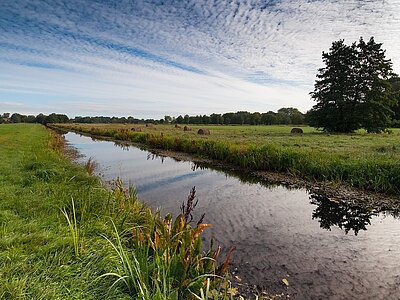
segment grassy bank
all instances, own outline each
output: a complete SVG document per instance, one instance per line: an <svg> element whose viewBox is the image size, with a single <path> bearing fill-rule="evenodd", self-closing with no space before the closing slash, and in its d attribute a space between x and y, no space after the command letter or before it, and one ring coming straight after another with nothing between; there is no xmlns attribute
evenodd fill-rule
<svg viewBox="0 0 400 300"><path fill-rule="evenodd" d="M97 178L92 177L81 167L73 165L59 153L63 145L62 140L40 125L2 124L0 130L0 299L179 299L189 299L207 285L206 277L213 279L216 274L223 275L227 267L223 265L218 269L215 259L219 253L211 250L205 254L201 252L201 240L199 236L208 225L200 223L195 226L186 218L186 213L192 209L189 202L194 196L193 191L189 198L184 213L173 220L171 215L163 218L137 201L134 189L126 189L119 180L113 190L104 188ZM211 288L217 288L220 281L210 280Z"/></svg>
<svg viewBox="0 0 400 300"><path fill-rule="evenodd" d="M202 126L211 130L211 135L201 136L197 134L197 130L200 126L193 126L193 130L184 132L182 128L164 125L151 126L108 124L58 124L63 128L95 135L110 137L119 140L126 140L145 144L151 147L185 152L223 161L254 170L261 170L281 172L313 180L324 181L343 182L358 188L392 194L398 194L400 190L400 131L394 128L390 134L370 134L361 131L353 134L346 134L336 135L319 132L309 127L303 127L304 135L292 135L288 126Z"/></svg>

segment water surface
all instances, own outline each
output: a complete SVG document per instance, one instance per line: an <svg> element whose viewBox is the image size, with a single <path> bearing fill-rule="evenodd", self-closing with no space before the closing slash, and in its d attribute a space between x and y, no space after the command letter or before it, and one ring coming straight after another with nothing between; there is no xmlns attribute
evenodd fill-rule
<svg viewBox="0 0 400 300"><path fill-rule="evenodd" d="M400 299L400 220L391 213L333 202L320 195L312 195L303 189L288 189L282 186L270 185L246 178L243 174L233 174L198 166L192 162L180 161L167 157L161 157L135 147L121 147L109 141L98 141L71 132L64 136L84 156L79 160L84 161L91 157L98 161L100 174L107 181L120 177L125 181L129 181L136 186L139 198L154 208L161 208L163 213L171 212L176 214L192 187L196 187L199 202L196 211L198 217L204 212L206 216L205 221L214 225L205 235L206 239L215 237L215 244L221 245L225 251L233 245L238 246L233 255L233 271L237 267L238 275L246 282L264 287L269 291L289 293L291 299ZM284 286L281 281L285 277L289 282L289 287Z"/></svg>

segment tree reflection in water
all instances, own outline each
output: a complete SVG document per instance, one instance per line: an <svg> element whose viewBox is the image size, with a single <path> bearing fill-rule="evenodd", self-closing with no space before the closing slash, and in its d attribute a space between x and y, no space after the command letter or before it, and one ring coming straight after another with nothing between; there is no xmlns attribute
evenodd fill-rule
<svg viewBox="0 0 400 300"><path fill-rule="evenodd" d="M367 226L371 224L371 218L380 214L386 215L390 215L396 218L400 218L400 210L388 210L382 208L378 209L350 203L342 201L331 200L323 194L317 193L310 193L311 204L317 205L312 214L312 219L317 219L321 227L330 231L334 225L345 231L346 235L352 230L356 236L360 230L367 230ZM228 168L222 165L214 165L202 162L191 162L191 167L192 171L207 169L211 169L216 171L225 173L226 176L233 176L237 178L243 183L255 184L259 183L266 187L271 188L278 186L285 186L288 190L297 188L281 182L266 182L242 170L237 170L231 167ZM160 159L161 163L164 163L165 156L150 151L147 155L147 160L153 160ZM115 146L121 148L126 151L129 151L130 145L126 143L115 142ZM175 161L181 161L178 158L170 157ZM97 141L98 139L91 137Z"/></svg>
<svg viewBox="0 0 400 300"><path fill-rule="evenodd" d="M337 226L341 229L344 229L346 234L353 229L356 236L360 230L367 230L367 225L371 224L370 219L374 216L378 215L379 211L368 207L364 207L359 205L346 203L341 201L333 201L324 195L322 194L310 194L311 203L317 205L312 215L312 219L318 219L321 227L330 231L332 226Z"/></svg>

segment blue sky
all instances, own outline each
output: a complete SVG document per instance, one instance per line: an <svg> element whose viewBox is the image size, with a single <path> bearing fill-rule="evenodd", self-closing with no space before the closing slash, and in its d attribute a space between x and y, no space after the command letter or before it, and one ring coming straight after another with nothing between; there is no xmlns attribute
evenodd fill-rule
<svg viewBox="0 0 400 300"><path fill-rule="evenodd" d="M123 0L117 1L39 0L0 0L0 112L17 112L31 114L56 112L71 115L109 115L160 118L166 115L220 113L239 110L260 111L276 110L282 107L296 107L305 112L313 105L308 93L312 90L317 69L322 66L321 53L328 50L333 40L344 39L350 44L361 36L367 39L372 36L387 49L387 57L391 58L396 72L400 72L400 0L235 0Z"/></svg>

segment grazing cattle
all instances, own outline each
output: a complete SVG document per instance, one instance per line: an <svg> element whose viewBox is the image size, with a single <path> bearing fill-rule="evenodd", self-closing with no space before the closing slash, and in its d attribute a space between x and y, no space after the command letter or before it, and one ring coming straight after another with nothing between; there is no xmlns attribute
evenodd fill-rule
<svg viewBox="0 0 400 300"><path fill-rule="evenodd" d="M175 124L175 128L181 128L181 126L177 124Z"/></svg>
<svg viewBox="0 0 400 300"><path fill-rule="evenodd" d="M302 134L303 132L304 131L300 128L292 128L291 130L291 134Z"/></svg>
<svg viewBox="0 0 400 300"><path fill-rule="evenodd" d="M184 126L184 131L192 131L192 128L188 126Z"/></svg>
<svg viewBox="0 0 400 300"><path fill-rule="evenodd" d="M139 127L134 128L136 127L134 127L130 129L132 130L130 131L138 132L142 132L142 129Z"/></svg>
<svg viewBox="0 0 400 300"><path fill-rule="evenodd" d="M148 123L147 122L146 127L153 127L155 125Z"/></svg>
<svg viewBox="0 0 400 300"><path fill-rule="evenodd" d="M203 129L204 128L200 129L199 129L197 133L201 135L210 135L210 130L205 128Z"/></svg>

